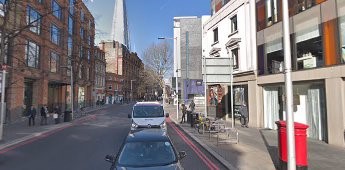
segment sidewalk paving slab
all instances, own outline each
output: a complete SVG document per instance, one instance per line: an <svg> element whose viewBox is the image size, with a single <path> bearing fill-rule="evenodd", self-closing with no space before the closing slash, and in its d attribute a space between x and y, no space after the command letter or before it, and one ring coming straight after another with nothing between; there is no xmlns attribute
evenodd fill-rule
<svg viewBox="0 0 345 170"><path fill-rule="evenodd" d="M180 122L181 118L176 118L176 105L164 105L166 111L170 113L170 119L185 132L189 135L216 158L225 166L229 169L240 169L246 170L259 169L265 170L278 169L279 165L278 145L277 141L278 139L276 130L256 128L241 128L239 121L235 121L235 127L238 128L239 136L239 144L221 144L217 146L216 139L214 136L210 141L208 133L200 134L193 128L191 128L190 124L186 123L181 124ZM308 138L308 169L322 170L327 169L341 170L345 169L345 148L343 148L327 144L321 141L314 140ZM231 128L231 121L227 121L227 125Z"/></svg>

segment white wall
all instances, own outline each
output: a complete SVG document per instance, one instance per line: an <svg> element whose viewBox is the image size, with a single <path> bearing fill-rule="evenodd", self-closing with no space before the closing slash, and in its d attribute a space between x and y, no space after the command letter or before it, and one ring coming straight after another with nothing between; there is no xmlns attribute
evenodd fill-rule
<svg viewBox="0 0 345 170"><path fill-rule="evenodd" d="M255 16L250 13L253 8L249 5L255 5L255 2L248 1L242 0L236 0L230 2L226 5L208 20L207 20L203 26L203 55L206 57L210 57L210 51L214 48L220 48L221 50L219 51L220 57L230 58L228 57L231 56L231 51L229 55L226 48L226 43L232 38L239 38L242 40L238 43L239 47L239 69L235 73L239 72L243 72L255 70L256 66L256 56L253 56L252 54L253 49L256 49L256 43L252 43L253 34L256 35L256 27L253 28L252 24L256 24L255 20ZM231 35L231 22L230 18L237 15L238 31L237 33ZM218 27L218 43L214 44L213 37L213 30Z"/></svg>

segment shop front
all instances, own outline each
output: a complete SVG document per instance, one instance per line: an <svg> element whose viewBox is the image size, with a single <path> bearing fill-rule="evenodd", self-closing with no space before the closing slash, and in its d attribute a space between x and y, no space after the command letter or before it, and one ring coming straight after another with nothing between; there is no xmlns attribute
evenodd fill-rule
<svg viewBox="0 0 345 170"><path fill-rule="evenodd" d="M294 114L294 121L305 124L309 126L307 133L308 137L313 139L325 141L327 140L327 120L326 105L325 86L323 82L306 82L304 83L295 83L293 86L293 98L294 106L293 110ZM263 96L264 102L264 128L272 129L276 130L277 128L274 121L282 120L286 120L285 94L285 90L284 85L280 85L264 86Z"/></svg>

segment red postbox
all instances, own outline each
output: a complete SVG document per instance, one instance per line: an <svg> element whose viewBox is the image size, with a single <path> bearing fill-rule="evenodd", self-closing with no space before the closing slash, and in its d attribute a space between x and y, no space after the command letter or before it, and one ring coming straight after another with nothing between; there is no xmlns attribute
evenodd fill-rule
<svg viewBox="0 0 345 170"><path fill-rule="evenodd" d="M309 126L301 123L294 122L295 139L295 143L296 163L296 169L301 170L308 169L307 148L307 136L306 131ZM286 125L286 121L276 121L275 123L277 124L278 128L278 145L280 164L280 169L284 170L287 169L287 138Z"/></svg>

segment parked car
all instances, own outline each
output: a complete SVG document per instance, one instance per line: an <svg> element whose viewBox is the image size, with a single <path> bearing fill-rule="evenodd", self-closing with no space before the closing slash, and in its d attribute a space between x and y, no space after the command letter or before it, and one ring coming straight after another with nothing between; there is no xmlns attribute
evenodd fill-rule
<svg viewBox="0 0 345 170"><path fill-rule="evenodd" d="M166 130L166 122L164 118L169 117L169 113L165 113L162 104L158 102L137 102L133 107L132 111L129 115L128 113L128 118L131 118L132 120L131 130L135 130L138 128L160 128Z"/></svg>
<svg viewBox="0 0 345 170"><path fill-rule="evenodd" d="M139 170L143 169L148 170L152 169L167 170L178 170L183 169L179 161L186 156L185 151L179 151L178 155L170 139L165 131L160 129L139 129L134 131L131 131L125 140L121 148L116 156L111 155L107 155L104 159L112 164L110 169L128 169L126 170L133 169Z"/></svg>

